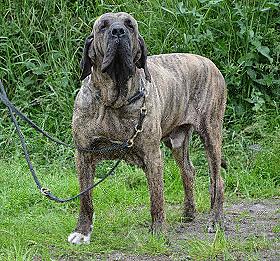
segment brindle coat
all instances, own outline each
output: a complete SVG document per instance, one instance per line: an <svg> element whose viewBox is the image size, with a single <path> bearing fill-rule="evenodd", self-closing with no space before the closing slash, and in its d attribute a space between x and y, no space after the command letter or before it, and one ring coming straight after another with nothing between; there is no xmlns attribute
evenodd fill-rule
<svg viewBox="0 0 280 261"><path fill-rule="evenodd" d="M148 57L144 41L138 31L137 23L133 17L126 13L107 13L98 18L93 27L92 33L86 40L83 57L81 64L83 70L82 77L83 81L82 86L76 98L73 119L73 134L76 145L80 147L87 148L109 145L108 139L112 140L125 141L131 137L138 120L140 109L143 103L143 98L127 106L127 99L136 93L142 78L146 91L146 105L148 113L143 124L143 131L135 140L134 146L128 150L124 157L127 162L135 164L144 170L147 178L150 194L152 223L151 228L153 232L161 230L165 219L163 189L163 162L160 144L161 140L171 149L174 157L180 168L185 193L184 212L185 219L191 220L194 218L195 208L193 193L193 185L195 172L189 157L188 147L192 131L195 130L200 136L204 144L208 161L211 180L211 216L208 231L212 232L217 222L221 224L223 217L223 181L220 174L221 158L221 132L226 100L226 88L223 76L214 64L208 59L197 55L180 53L156 55ZM96 165L98 161L105 159L117 159L120 153L93 154L77 150L76 157L76 164L79 177L80 189L83 190L92 184ZM89 242L92 228L93 210L91 191L81 197L80 213L76 229L67 239L72 243L82 243Z"/></svg>

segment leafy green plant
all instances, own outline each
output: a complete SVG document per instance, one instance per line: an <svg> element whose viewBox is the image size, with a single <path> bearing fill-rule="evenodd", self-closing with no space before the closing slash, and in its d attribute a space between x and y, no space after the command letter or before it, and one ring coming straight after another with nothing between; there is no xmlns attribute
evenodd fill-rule
<svg viewBox="0 0 280 261"><path fill-rule="evenodd" d="M89 34L95 18L105 12L114 11L126 11L132 13L139 22L140 30L147 43L150 54L177 52L190 52L206 56L213 60L224 74L228 85L229 93L229 102L237 114L247 112L253 114L279 101L279 34L277 34L279 2L275 0L253 1L204 0L180 1L144 1L138 2L124 1L35 1L25 0L20 2L16 1L6 0L0 5L1 16L0 21L1 30L0 41L0 76L13 102L43 127L57 136L67 141L71 140L70 124L74 98L79 87L79 62L85 37ZM4 116L4 127L9 124Z"/></svg>

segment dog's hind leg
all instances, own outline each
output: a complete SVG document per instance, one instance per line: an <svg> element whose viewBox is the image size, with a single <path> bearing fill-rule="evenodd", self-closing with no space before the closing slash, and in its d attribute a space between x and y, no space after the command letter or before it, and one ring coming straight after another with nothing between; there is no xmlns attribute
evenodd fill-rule
<svg viewBox="0 0 280 261"><path fill-rule="evenodd" d="M184 221L192 221L195 216L195 208L194 195L193 190L194 186L195 170L190 159L189 154L189 143L191 138L192 130L191 125L185 125L180 127L171 133L169 137L169 142L171 143L166 142L166 145L172 149L172 153L180 169L181 176L182 178L184 191L185 195L184 204Z"/></svg>
<svg viewBox="0 0 280 261"><path fill-rule="evenodd" d="M92 230L93 209L92 200L92 195L91 190L80 197L80 210L78 222L76 228L73 233L70 234L68 238L69 242L74 244L89 243L90 241L90 237ZM91 186L95 170L95 164L93 164L93 158L91 154L85 153L77 152L76 159L76 164L79 178L80 190L81 192Z"/></svg>
<svg viewBox="0 0 280 261"><path fill-rule="evenodd" d="M220 174L221 166L221 149L222 137L220 122L217 118L216 121L210 122L205 119L199 131L201 137L205 147L208 163L210 175L210 183L211 205L210 220L208 228L208 232L211 233L215 232L216 225L218 224L223 227L223 213L224 191L223 180Z"/></svg>

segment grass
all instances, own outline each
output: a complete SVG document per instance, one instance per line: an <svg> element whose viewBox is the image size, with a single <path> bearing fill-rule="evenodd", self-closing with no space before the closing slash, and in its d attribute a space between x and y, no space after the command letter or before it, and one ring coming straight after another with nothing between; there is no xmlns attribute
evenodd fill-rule
<svg viewBox="0 0 280 261"><path fill-rule="evenodd" d="M182 249L185 249L191 259L196 260L263 260L259 252L268 250L273 249L273 245L277 241L272 241L265 237L248 237L245 241L237 240L233 240L227 239L224 233L220 231L217 231L214 239L211 243L204 240L195 240L197 239L182 241ZM273 257L272 255L268 257Z"/></svg>
<svg viewBox="0 0 280 261"><path fill-rule="evenodd" d="M79 86L79 64L84 40L89 33L96 17L105 12L124 11L131 13L139 22L140 30L148 46L149 54L177 52L190 52L206 56L215 62L225 77L229 91L228 103L225 120L223 153L229 164L228 171L222 171L226 186L226 200L230 202L235 200L280 197L279 156L280 147L279 78L280 36L277 32L279 25L279 0L240 0L236 1L220 0L161 1L157 0L133 1L110 0L106 1L67 1L59 0L35 1L27 0L19 1L5 0L0 5L0 77L12 101L40 126L60 139L71 142L71 118L74 100ZM209 241L196 238L180 241L178 254L167 235L156 237L148 233L150 221L147 186L143 171L122 163L115 176L109 179L94 191L97 217L92 238L93 243L87 246L71 246L65 240L74 227L78 211L78 201L63 205L55 204L40 196L31 179L14 131L4 107L0 103L0 185L0 260L7 260L96 259L98 255L115 252L155 255L167 254L176 258L181 253L185 253L195 260L214 259L223 256L227 261L239 256L254 260L260 258L259 251L272 249L272 243L265 238L251 238L241 241L228 238L220 231ZM73 158L73 152L50 143L36 134L27 126L22 125L37 173L44 184L56 195L67 197L79 192ZM181 221L183 191L178 169L168 150L163 148L165 156L165 186L167 223L171 226ZM208 212L209 207L207 163L204 156L203 148L198 138L194 136L191 153L193 162L197 170L196 186L195 190L198 213ZM98 167L98 178L109 169L111 162L105 162ZM273 227L273 233L279 233L279 224Z"/></svg>
<svg viewBox="0 0 280 261"><path fill-rule="evenodd" d="M149 202L146 180L143 172L135 167L122 163L115 175L96 188L93 195L96 208L96 221L91 244L84 246L73 246L66 243L66 238L75 226L78 209L78 201L62 205L49 201L41 196L34 185L25 162L18 152L10 158L1 159L0 181L1 185L0 200L1 204L0 215L0 256L2 260L31 260L35 256L42 257L43 260L65 258L85 258L94 260L97 255L118 252L128 253L138 255L144 254L153 255L168 254L175 258L181 253L185 253L196 260L216 257L220 255L230 258L237 251L240 255L247 253L254 260L258 255L258 251L272 249L272 245L266 238L251 238L241 241L226 238L222 232L218 232L214 240L207 241L194 238L190 240L180 241L178 254L170 245L168 236L153 236L148 232L150 223ZM226 134L224 153L229 162L229 170L222 172L226 186L226 201L231 202L239 198L267 198L279 196L279 144L273 141L279 139L279 120L273 132L265 134L262 140L258 143L262 149L256 152L250 152L248 146L253 141L251 137L241 136L237 133L233 140ZM65 198L78 192L78 187L73 158L60 157L52 158L33 157L34 164L42 182L55 194ZM165 190L167 223L171 226L181 221L183 194L182 186L178 168L167 150L163 148L165 155ZM208 212L209 208L209 203L207 166L201 144L195 137L192 146L192 158L197 170L196 188L195 189L197 209L199 213ZM111 162L106 162L98 166L97 172L99 177L110 168ZM273 230L276 234L279 228L275 226Z"/></svg>

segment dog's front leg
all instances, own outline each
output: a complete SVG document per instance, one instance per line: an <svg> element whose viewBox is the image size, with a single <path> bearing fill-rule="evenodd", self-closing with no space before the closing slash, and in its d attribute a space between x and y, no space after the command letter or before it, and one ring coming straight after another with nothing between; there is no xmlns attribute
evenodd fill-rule
<svg viewBox="0 0 280 261"><path fill-rule="evenodd" d="M164 203L163 186L164 188L163 179L163 165L161 153L159 147L156 151L151 150L145 153L145 170L148 182L149 191L150 195L151 207L151 212L152 222L151 229L152 233L156 233L161 232L164 222L165 217L164 214Z"/></svg>
<svg viewBox="0 0 280 261"><path fill-rule="evenodd" d="M69 234L68 241L74 244L89 243L92 230L93 209L92 200L92 195L91 190L80 197L80 212L76 228L73 233ZM77 152L76 157L76 166L78 174L80 187L80 191L84 190L91 186L95 170L95 166L92 155L88 153Z"/></svg>

